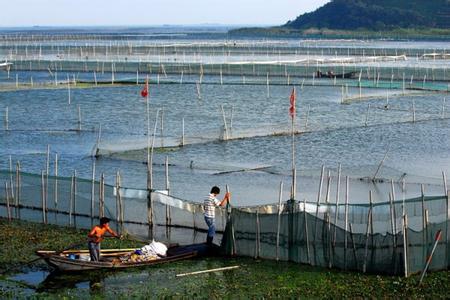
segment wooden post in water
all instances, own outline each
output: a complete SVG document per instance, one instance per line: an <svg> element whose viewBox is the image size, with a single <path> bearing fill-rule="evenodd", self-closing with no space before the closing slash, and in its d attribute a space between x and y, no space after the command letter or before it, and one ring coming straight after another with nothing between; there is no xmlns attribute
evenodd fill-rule
<svg viewBox="0 0 450 300"><path fill-rule="evenodd" d="M442 113L441 118L444 119L445 117L445 106L446 98L444 97L442 105Z"/></svg>
<svg viewBox="0 0 450 300"><path fill-rule="evenodd" d="M316 208L315 221L314 232L315 230L314 239L313 241L315 246L316 237L318 232L317 231L317 226L319 209L322 192L323 180L325 168L322 164L322 166L320 180L319 185L319 189L317 199ZM314 253L314 258L316 255L316 253Z"/></svg>
<svg viewBox="0 0 450 300"><path fill-rule="evenodd" d="M306 199L305 197L303 202L304 206L304 224L305 236L305 240L307 256L307 263L310 264L311 264L311 256L309 246L309 233L307 217L306 204Z"/></svg>
<svg viewBox="0 0 450 300"><path fill-rule="evenodd" d="M306 133L308 126L309 117L310 111L310 105L308 105L308 106L305 119L305 129L304 129Z"/></svg>
<svg viewBox="0 0 450 300"><path fill-rule="evenodd" d="M413 99L412 106L412 122L415 123L416 119L415 106L415 102Z"/></svg>
<svg viewBox="0 0 450 300"><path fill-rule="evenodd" d="M105 178L104 173L101 173L100 185L99 190L99 218L101 218L105 216L104 209L104 194L105 196L104 190Z"/></svg>
<svg viewBox="0 0 450 300"><path fill-rule="evenodd" d="M282 201L283 183L281 180L280 184L279 193L278 206L277 225L276 245L276 259L278 262L279 258L279 247L280 233L281 217L282 209L281 205Z"/></svg>
<svg viewBox="0 0 450 300"><path fill-rule="evenodd" d="M449 206L450 192L447 188L447 180L445 171L442 172L443 180L444 192L445 198L446 218L446 253L445 258L448 266L449 264L449 258L448 254L449 246L449 228L448 226L450 217L449 212Z"/></svg>
<svg viewBox="0 0 450 300"><path fill-rule="evenodd" d="M117 230L118 232L122 232L121 223L121 204L120 185L120 174L118 170L116 173L116 186L115 184L116 192L116 218Z"/></svg>
<svg viewBox="0 0 450 300"><path fill-rule="evenodd" d="M77 124L78 126L77 131L80 132L81 132L82 127L81 124L81 110L80 105L77 106L78 114L78 119Z"/></svg>
<svg viewBox="0 0 450 300"><path fill-rule="evenodd" d="M255 244L255 259L259 258L260 252L260 221L258 208L257 207L256 214L256 227Z"/></svg>
<svg viewBox="0 0 450 300"><path fill-rule="evenodd" d="M183 116L182 121L182 135L181 142L181 146L184 146L185 144L185 121Z"/></svg>
<svg viewBox="0 0 450 300"><path fill-rule="evenodd" d="M71 187L69 201L69 226L72 226L72 216L73 212L74 194L74 177L72 174L71 179Z"/></svg>
<svg viewBox="0 0 450 300"><path fill-rule="evenodd" d="M68 97L68 103L70 106L71 102L71 97L70 82L69 75L67 75L67 81Z"/></svg>
<svg viewBox="0 0 450 300"><path fill-rule="evenodd" d="M365 127L369 126L368 125L369 116L370 108L370 103L369 103L367 108L365 122Z"/></svg>
<svg viewBox="0 0 450 300"><path fill-rule="evenodd" d="M20 220L20 163L18 160L16 163L16 189L15 193L16 209L17 210L16 214L18 219Z"/></svg>
<svg viewBox="0 0 450 300"><path fill-rule="evenodd" d="M422 219L422 244L423 256L424 260L426 260L427 252L427 245L426 238L427 240L426 233L427 228L426 223L426 212L425 203L424 186L425 185L421 184L421 199Z"/></svg>
<svg viewBox="0 0 450 300"><path fill-rule="evenodd" d="M95 159L93 159L92 164L92 168L91 187L91 206L90 210L91 220L91 227L93 226L94 222L94 211L95 193L95 175L96 163Z"/></svg>
<svg viewBox="0 0 450 300"><path fill-rule="evenodd" d="M41 172L41 196L42 214L42 219L44 224L47 224L46 213L45 193L45 178L44 174L45 172L43 169Z"/></svg>
<svg viewBox="0 0 450 300"><path fill-rule="evenodd" d="M345 215L344 220L345 218L345 225L344 230L345 228L344 235L344 270L347 270L347 258L348 238L348 212L349 192L349 178L350 177L346 176L346 185L345 204Z"/></svg>
<svg viewBox="0 0 450 300"><path fill-rule="evenodd" d="M8 186L8 181L5 181L5 193L7 213L7 217L10 222L12 218L11 216L10 203L10 202Z"/></svg>
<svg viewBox="0 0 450 300"><path fill-rule="evenodd" d="M223 119L224 127L223 137L222 140L228 140L229 138L228 128L225 115L223 103L221 106L222 115Z"/></svg>
<svg viewBox="0 0 450 300"><path fill-rule="evenodd" d="M408 221L407 214L405 214L402 219L403 242L403 249L404 269L404 275L406 279L408 276L408 240L407 236L408 226Z"/></svg>
<svg viewBox="0 0 450 300"><path fill-rule="evenodd" d="M369 194L369 205L370 205L368 213L367 222L366 232L365 245L364 259L363 268L363 273L366 273L367 267L368 247L369 243L369 239L370 229L372 221L372 206L373 208L372 199L372 192L370 189Z"/></svg>
<svg viewBox="0 0 450 300"><path fill-rule="evenodd" d="M4 122L5 126L5 130L8 131L9 131L9 110L8 106L6 106L5 111L5 120Z"/></svg>
<svg viewBox="0 0 450 300"><path fill-rule="evenodd" d="M58 212L58 208L57 210L58 204L58 153L55 153L55 171L54 176L55 174L54 187L54 203L55 215L55 219L57 219L56 217Z"/></svg>
<svg viewBox="0 0 450 300"><path fill-rule="evenodd" d="M338 228L337 224L338 220L339 208L339 200L340 192L341 172L341 165L339 162L338 168L337 183L336 194L335 211L334 228L333 243L333 247L335 247L336 243L337 228Z"/></svg>
<svg viewBox="0 0 450 300"><path fill-rule="evenodd" d="M168 196L169 194L170 185L169 178L169 159L167 155L165 158L165 189L167 190Z"/></svg>
<svg viewBox="0 0 450 300"><path fill-rule="evenodd" d="M73 212L74 220L73 218L74 224L73 222L75 229L77 226L77 172L75 169L73 173L74 182L73 199Z"/></svg>

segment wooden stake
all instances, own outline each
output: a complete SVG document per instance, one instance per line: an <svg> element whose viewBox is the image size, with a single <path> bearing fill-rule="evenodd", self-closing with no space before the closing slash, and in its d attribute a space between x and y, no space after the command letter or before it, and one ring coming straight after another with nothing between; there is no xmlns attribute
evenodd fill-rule
<svg viewBox="0 0 450 300"><path fill-rule="evenodd" d="M80 105L77 106L78 114L78 129L77 127L78 132L81 132L82 127L81 126L81 110Z"/></svg>
<svg viewBox="0 0 450 300"><path fill-rule="evenodd" d="M5 194L7 209L7 217L10 222L12 218L11 216L10 203L10 202L8 186L8 182L6 180L5 182Z"/></svg>
<svg viewBox="0 0 450 300"><path fill-rule="evenodd" d="M4 121L5 126L5 130L8 131L9 131L9 110L8 106L6 106L5 111L5 123Z"/></svg>
<svg viewBox="0 0 450 300"><path fill-rule="evenodd" d="M181 142L181 146L184 146L185 144L185 121L183 116L182 121L182 135Z"/></svg>
<svg viewBox="0 0 450 300"><path fill-rule="evenodd" d="M320 202L322 191L323 180L325 168L322 164L321 175L319 185L319 189L317 199L316 208L315 221L314 232L315 230L314 239L314 244L315 246L316 237L318 232L317 231L318 214L319 210ZM314 255L315 257L315 254Z"/></svg>
<svg viewBox="0 0 450 300"><path fill-rule="evenodd" d="M355 265L357 271L358 269L358 262L357 255L356 246L353 235L352 224L350 223L349 222L350 237L352 241L352 245L354 257Z"/></svg>
<svg viewBox="0 0 450 300"><path fill-rule="evenodd" d="M42 214L42 219L44 224L47 224L46 213L45 193L45 175L44 177L45 172L43 169L41 172L41 196Z"/></svg>
<svg viewBox="0 0 450 300"><path fill-rule="evenodd" d="M255 259L260 257L260 225L259 212L257 208L256 213L256 236L255 240L256 244L255 245Z"/></svg>
<svg viewBox="0 0 450 300"><path fill-rule="evenodd" d="M75 186L74 179L74 175L72 175L71 180L71 188L69 206L69 226L72 226L72 216L73 212L74 194L74 184Z"/></svg>
<svg viewBox="0 0 450 300"><path fill-rule="evenodd" d="M307 217L306 206L306 199L305 197L303 202L304 204L304 221L305 239L307 255L307 263L310 264L311 264L310 250L309 247L309 233Z"/></svg>
<svg viewBox="0 0 450 300"><path fill-rule="evenodd" d="M372 221L372 192L370 189L369 194L369 201L370 205L368 213L366 234L365 245L364 262L363 265L363 273L366 273L367 259L368 255L368 251L369 237L370 229Z"/></svg>
<svg viewBox="0 0 450 300"><path fill-rule="evenodd" d="M55 153L55 171L54 192L54 207L57 214L58 198L58 155L59 154Z"/></svg>
<svg viewBox="0 0 450 300"><path fill-rule="evenodd" d="M337 184L336 193L335 212L334 229L333 242L333 246L334 248L336 244L337 226L339 209L339 202L340 190L341 172L341 165L339 162L338 169Z"/></svg>
<svg viewBox="0 0 450 300"><path fill-rule="evenodd" d="M17 213L17 217L20 221L20 178L20 163L18 160L16 163L16 192L15 196Z"/></svg>
<svg viewBox="0 0 450 300"><path fill-rule="evenodd" d="M101 218L105 216L104 209L105 208L104 203L104 195L105 195L104 191L105 181L105 176L103 172L101 175L100 187L99 194L99 217Z"/></svg>
<svg viewBox="0 0 450 300"><path fill-rule="evenodd" d="M407 234L408 226L408 222L407 215L405 214L402 219L403 221L403 248L404 268L404 275L406 279L408 276L408 244L407 246L408 241Z"/></svg>
<svg viewBox="0 0 450 300"><path fill-rule="evenodd" d="M346 176L346 185L345 204L345 218L344 216L345 221L345 225L344 230L345 228L344 235L344 270L347 270L347 257L348 239L347 235L348 229L348 212L349 192L349 178L350 177Z"/></svg>
<svg viewBox="0 0 450 300"><path fill-rule="evenodd" d="M281 180L280 185L279 192L278 207L277 226L276 245L276 259L278 262L279 258L279 246L280 234L281 216L282 210L281 205L282 201L283 183Z"/></svg>
<svg viewBox="0 0 450 300"><path fill-rule="evenodd" d="M96 165L95 158L92 162L92 168L91 187L91 206L90 210L91 220L91 227L93 226L94 222L94 212L95 194L95 173Z"/></svg>

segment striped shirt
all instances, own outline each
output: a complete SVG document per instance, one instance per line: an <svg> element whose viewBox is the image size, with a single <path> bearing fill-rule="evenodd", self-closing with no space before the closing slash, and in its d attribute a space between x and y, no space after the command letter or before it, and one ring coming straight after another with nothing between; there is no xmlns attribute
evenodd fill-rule
<svg viewBox="0 0 450 300"><path fill-rule="evenodd" d="M204 200L204 213L205 217L214 218L215 218L215 207L220 205L220 201L212 194L208 194L210 195Z"/></svg>

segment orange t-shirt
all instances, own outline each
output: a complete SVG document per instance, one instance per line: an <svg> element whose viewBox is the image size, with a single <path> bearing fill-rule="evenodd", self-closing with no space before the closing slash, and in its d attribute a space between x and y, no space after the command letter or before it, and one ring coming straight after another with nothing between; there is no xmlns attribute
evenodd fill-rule
<svg viewBox="0 0 450 300"><path fill-rule="evenodd" d="M117 234L110 228L108 224L106 224L101 226L99 225L94 226L88 235L88 236L92 242L99 243L103 240L103 236L108 232L114 236L117 236Z"/></svg>

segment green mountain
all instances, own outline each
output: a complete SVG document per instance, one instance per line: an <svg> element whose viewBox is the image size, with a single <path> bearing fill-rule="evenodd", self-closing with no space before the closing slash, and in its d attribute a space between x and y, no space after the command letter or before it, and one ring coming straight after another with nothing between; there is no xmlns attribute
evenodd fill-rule
<svg viewBox="0 0 450 300"><path fill-rule="evenodd" d="M353 30L357 29L372 30L390 30L400 28L416 29L431 28L450 29L450 0L333 0L315 11L301 15L294 20L287 23L281 27L289 29L298 29L303 30L311 28L341 30Z"/></svg>

